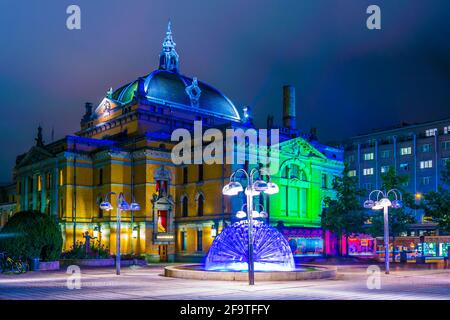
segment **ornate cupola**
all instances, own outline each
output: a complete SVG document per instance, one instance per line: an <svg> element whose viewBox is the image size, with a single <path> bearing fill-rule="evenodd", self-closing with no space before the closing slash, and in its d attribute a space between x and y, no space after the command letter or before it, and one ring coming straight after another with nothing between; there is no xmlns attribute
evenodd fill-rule
<svg viewBox="0 0 450 320"><path fill-rule="evenodd" d="M159 69L161 70L165 70L178 73L179 71L179 56L175 49L176 43L173 41L171 27L171 22L169 21L167 29L166 36L162 45L162 49L160 54L160 58Z"/></svg>

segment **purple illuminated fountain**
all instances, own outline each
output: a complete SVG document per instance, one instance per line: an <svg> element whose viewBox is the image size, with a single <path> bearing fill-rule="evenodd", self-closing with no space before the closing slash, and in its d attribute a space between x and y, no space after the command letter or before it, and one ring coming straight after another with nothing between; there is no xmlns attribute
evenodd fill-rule
<svg viewBox="0 0 450 320"><path fill-rule="evenodd" d="M248 220L237 222L225 228L214 240L209 250L205 263L205 269L211 271L248 271L247 256L248 258ZM254 265L255 271L293 271L296 269L292 253L288 243L282 234L276 229L260 221L253 221L253 227Z"/></svg>

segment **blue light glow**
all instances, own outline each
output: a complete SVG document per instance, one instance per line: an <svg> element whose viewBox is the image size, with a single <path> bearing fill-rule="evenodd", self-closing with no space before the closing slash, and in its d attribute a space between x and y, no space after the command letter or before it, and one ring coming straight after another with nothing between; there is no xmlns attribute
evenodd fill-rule
<svg viewBox="0 0 450 320"><path fill-rule="evenodd" d="M239 221L227 227L216 237L211 246L206 259L205 266L205 270L216 271L248 271L247 258L248 254L248 221ZM292 253L288 243L282 234L276 229L260 221L254 221L253 230L254 262L254 267L255 271L291 271L295 270L295 265Z"/></svg>

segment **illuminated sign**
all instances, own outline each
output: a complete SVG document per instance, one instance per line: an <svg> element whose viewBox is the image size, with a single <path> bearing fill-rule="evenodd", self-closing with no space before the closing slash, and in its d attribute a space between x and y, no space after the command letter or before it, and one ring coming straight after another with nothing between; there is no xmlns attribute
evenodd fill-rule
<svg viewBox="0 0 450 320"><path fill-rule="evenodd" d="M175 240L175 238L174 234L161 233L157 233L156 235L155 233L155 241L159 241L170 242Z"/></svg>

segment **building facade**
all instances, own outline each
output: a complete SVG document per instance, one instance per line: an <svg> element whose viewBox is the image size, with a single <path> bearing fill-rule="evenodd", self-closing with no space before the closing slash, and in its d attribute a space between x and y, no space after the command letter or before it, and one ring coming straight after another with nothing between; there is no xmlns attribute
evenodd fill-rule
<svg viewBox="0 0 450 320"><path fill-rule="evenodd" d="M424 194L430 191L437 191L441 175L441 170L445 167L445 163L450 157L450 119L436 121L418 124L403 124L399 126L362 135L356 136L347 140L344 145L345 153L345 160L349 165L350 175L357 177L360 187L369 191L381 187L381 175L392 167L400 175L408 175L409 182L402 187L413 194L417 202L421 201ZM435 235L438 231L435 224L431 222L423 214L422 210L416 210L417 224L412 226L409 235L416 236L424 234Z"/></svg>
<svg viewBox="0 0 450 320"><path fill-rule="evenodd" d="M87 103L79 132L46 145L39 127L36 143L27 153L17 157L15 170L18 210L37 210L54 216L60 222L64 239L64 251L78 241L84 241L82 234L87 231L94 235L100 243L115 253L117 223L115 210L105 212L98 207L102 201L109 200L116 207L117 196L122 192L128 202L134 201L140 204L141 211L122 211L121 252L145 256L150 261L196 261L204 257L218 232L233 221L234 214L243 204L243 198L231 199L222 195L222 189L235 169L262 166L248 164L250 149L246 149L246 162L241 164L176 164L172 161L171 152L176 143L170 139L174 129L183 128L195 133L194 121L200 121L204 130L215 128L223 132L229 128L253 128L250 107L244 108L243 118L231 101L218 90L194 77L188 77L180 74L179 59L169 24L160 55L158 69L115 90L110 89L97 107ZM269 210L270 222L276 224L283 219L286 227L313 228L316 233L320 225L319 217L323 197L330 194L329 186L333 176L340 174L342 167L342 152L311 140L295 129L295 92L292 87L285 87L284 122L280 129L281 173L273 175L282 190L276 198L269 200L262 197L258 202ZM270 128L276 127L270 121Z"/></svg>

